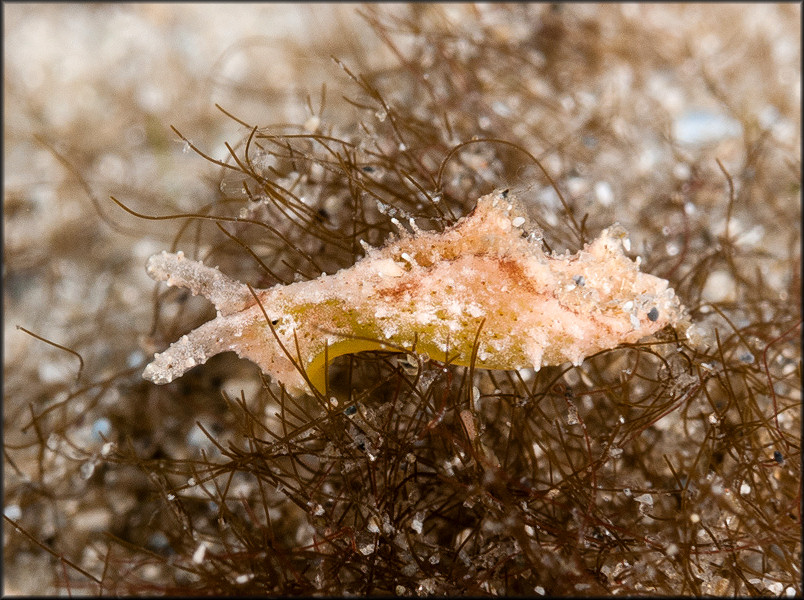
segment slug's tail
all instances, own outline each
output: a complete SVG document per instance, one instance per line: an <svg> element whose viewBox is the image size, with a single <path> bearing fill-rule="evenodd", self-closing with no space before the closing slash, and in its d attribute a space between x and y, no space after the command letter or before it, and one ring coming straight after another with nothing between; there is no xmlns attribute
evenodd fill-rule
<svg viewBox="0 0 804 600"><path fill-rule="evenodd" d="M231 349L229 336L222 335L220 322L210 321L183 336L162 353L155 354L153 361L146 366L142 374L143 378L157 384L166 384L181 376L190 369L205 362L211 357L217 354Z"/></svg>
<svg viewBox="0 0 804 600"><path fill-rule="evenodd" d="M225 316L236 313L254 304L254 299L248 287L226 276L216 268L206 266L200 262L185 258L184 252L170 253L164 251L150 257L147 263L146 270L150 277L157 281L164 281L170 286L176 286L188 289L194 295L202 295L213 303L218 311Z"/></svg>

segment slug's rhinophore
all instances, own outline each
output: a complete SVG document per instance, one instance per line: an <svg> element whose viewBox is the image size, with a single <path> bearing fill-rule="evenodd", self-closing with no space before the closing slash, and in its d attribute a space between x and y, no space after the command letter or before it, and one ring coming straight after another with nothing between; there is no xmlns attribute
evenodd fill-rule
<svg viewBox="0 0 804 600"><path fill-rule="evenodd" d="M323 392L327 362L340 355L368 350L393 350L423 353L437 360L468 366L477 343L475 367L491 369L513 369L565 363L581 364L585 357L623 343L632 343L678 321L684 310L667 281L639 271L639 259L632 261L623 252L624 230L615 224L576 254L550 255L527 236L528 219L514 198L497 192L480 198L474 210L443 233L423 232L407 234L380 249L367 248L367 256L349 268L309 281L252 291L218 271L183 256L164 252L150 258L146 269L152 278L185 288L214 302L219 316L180 338L145 368L143 376L157 384L167 383L216 354L231 350L255 363L294 394L308 389L302 370L314 387Z"/></svg>

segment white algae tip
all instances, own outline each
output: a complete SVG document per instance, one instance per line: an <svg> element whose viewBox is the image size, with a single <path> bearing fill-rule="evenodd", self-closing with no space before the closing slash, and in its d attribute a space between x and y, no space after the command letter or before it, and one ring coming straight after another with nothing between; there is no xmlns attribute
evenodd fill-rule
<svg viewBox="0 0 804 600"><path fill-rule="evenodd" d="M666 280L639 271L639 263L625 256L626 231L616 223L574 255L545 254L537 236L522 236L522 231L534 231L523 209L511 194L497 192L480 198L474 210L443 232L400 232L400 238L379 249L367 249L367 255L351 267L313 280L251 291L246 286L195 260L164 252L149 259L147 271L152 278L188 289L213 301L219 315L178 340L146 367L142 376L157 384L167 383L219 352L232 351L254 363L294 394L309 390L308 383L323 393L327 362L340 355L370 350L408 351L468 367L477 341L476 368L517 369L582 362L585 356L626 343L633 343L679 321L685 311Z"/></svg>

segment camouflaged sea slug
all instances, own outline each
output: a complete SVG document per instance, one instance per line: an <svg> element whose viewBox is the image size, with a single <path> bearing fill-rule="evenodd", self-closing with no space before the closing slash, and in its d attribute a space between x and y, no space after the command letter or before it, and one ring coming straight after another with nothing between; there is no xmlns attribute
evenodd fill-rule
<svg viewBox="0 0 804 600"><path fill-rule="evenodd" d="M309 390L302 369L314 387L324 392L327 363L337 356L368 350L394 350L426 354L436 360L468 366L477 341L476 368L513 369L570 363L578 365L590 354L644 338L681 319L683 308L666 280L639 271L639 261L627 258L622 245L628 234L615 224L576 254L550 255L528 236L528 218L514 197L500 191L480 198L474 210L445 231L406 233L380 249L367 247L367 255L353 266L313 280L251 291L247 286L179 253L162 252L150 258L146 267L150 277L204 296L216 305L218 316L182 337L145 367L143 377L157 384L168 383L218 353L232 351L252 361L293 394Z"/></svg>

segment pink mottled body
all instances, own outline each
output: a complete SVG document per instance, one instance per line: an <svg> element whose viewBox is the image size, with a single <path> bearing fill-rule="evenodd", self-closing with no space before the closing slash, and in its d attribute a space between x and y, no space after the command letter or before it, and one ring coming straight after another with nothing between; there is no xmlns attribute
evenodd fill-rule
<svg viewBox="0 0 804 600"><path fill-rule="evenodd" d="M616 225L602 232L600 237L575 254L551 255L527 237L527 218L514 198L497 193L482 197L471 213L443 232L421 232L404 236L380 249L368 249L367 256L350 268L309 281L256 291L259 304L246 286L180 254L163 253L150 258L147 271L156 279L187 288L212 300L220 315L180 339L148 365L143 375L156 383L166 383L218 352L231 350L259 365L262 370L296 393L306 389L308 379L319 391L324 388L327 361L341 354L372 349L393 349L425 353L436 359L468 366L477 339L476 367L510 369L582 362L586 356L623 343L633 343L679 320L684 310L666 280L639 271L639 265L623 253L624 230Z"/></svg>

